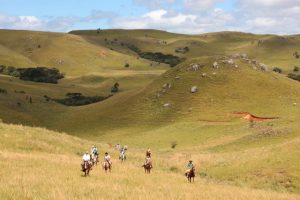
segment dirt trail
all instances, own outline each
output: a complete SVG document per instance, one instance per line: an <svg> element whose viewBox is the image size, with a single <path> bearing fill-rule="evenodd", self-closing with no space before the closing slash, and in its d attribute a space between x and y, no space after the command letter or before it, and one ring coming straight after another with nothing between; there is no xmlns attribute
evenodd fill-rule
<svg viewBox="0 0 300 200"><path fill-rule="evenodd" d="M260 117L250 114L252 113L246 112L235 112L232 114L237 115L238 115L242 117L242 119L244 119L250 122L260 122L269 120L278 119L278 117Z"/></svg>

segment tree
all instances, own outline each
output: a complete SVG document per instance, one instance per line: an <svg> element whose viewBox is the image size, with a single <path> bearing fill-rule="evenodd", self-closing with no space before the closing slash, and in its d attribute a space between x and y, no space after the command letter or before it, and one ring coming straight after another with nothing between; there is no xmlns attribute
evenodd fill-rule
<svg viewBox="0 0 300 200"><path fill-rule="evenodd" d="M119 84L117 81L111 89L111 92L114 93L115 93L119 91Z"/></svg>

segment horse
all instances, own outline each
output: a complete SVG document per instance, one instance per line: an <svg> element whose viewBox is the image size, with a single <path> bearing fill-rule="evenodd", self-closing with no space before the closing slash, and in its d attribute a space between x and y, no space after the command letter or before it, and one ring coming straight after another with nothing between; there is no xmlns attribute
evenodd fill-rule
<svg viewBox="0 0 300 200"><path fill-rule="evenodd" d="M125 159L126 161L126 157L125 153L121 153L119 157L119 159L123 162Z"/></svg>
<svg viewBox="0 0 300 200"><path fill-rule="evenodd" d="M192 179L194 183L195 172L195 168L193 167L189 170L190 171L186 173L186 177L187 177L189 182L192 182Z"/></svg>
<svg viewBox="0 0 300 200"><path fill-rule="evenodd" d="M144 167L145 173L149 173L149 175L152 168L152 164L149 162L150 163L146 163L141 166Z"/></svg>
<svg viewBox="0 0 300 200"><path fill-rule="evenodd" d="M85 174L85 176L89 175L89 173L92 167L90 162L88 161L84 161L84 163L82 165L82 170Z"/></svg>
<svg viewBox="0 0 300 200"><path fill-rule="evenodd" d="M106 162L103 162L103 168L105 171L106 173L108 169L110 173L111 171L111 167L112 169L111 163L108 162L108 161L104 161Z"/></svg>
<svg viewBox="0 0 300 200"><path fill-rule="evenodd" d="M92 165L97 165L98 161L99 163L98 155L96 154L92 154L91 159Z"/></svg>

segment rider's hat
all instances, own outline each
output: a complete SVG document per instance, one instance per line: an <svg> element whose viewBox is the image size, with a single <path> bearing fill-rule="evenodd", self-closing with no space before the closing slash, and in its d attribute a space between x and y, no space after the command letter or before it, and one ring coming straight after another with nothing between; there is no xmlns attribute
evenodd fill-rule
<svg viewBox="0 0 300 200"><path fill-rule="evenodd" d="M105 152L105 154L108 154L108 152Z"/></svg>
<svg viewBox="0 0 300 200"><path fill-rule="evenodd" d="M88 150L87 152L86 150L86 154L89 154Z"/></svg>
<svg viewBox="0 0 300 200"><path fill-rule="evenodd" d="M194 162L191 160L189 160L189 162Z"/></svg>

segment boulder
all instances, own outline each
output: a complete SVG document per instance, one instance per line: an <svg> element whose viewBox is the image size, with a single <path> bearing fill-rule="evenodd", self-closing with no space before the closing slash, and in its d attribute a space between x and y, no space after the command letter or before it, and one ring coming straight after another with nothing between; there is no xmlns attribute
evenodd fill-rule
<svg viewBox="0 0 300 200"><path fill-rule="evenodd" d="M227 64L234 65L235 64L233 60L234 59L231 59L227 61Z"/></svg>
<svg viewBox="0 0 300 200"><path fill-rule="evenodd" d="M191 89L191 93L195 93L198 92L198 87L196 86L192 86Z"/></svg>
<svg viewBox="0 0 300 200"><path fill-rule="evenodd" d="M217 63L216 60L213 64L213 68L214 68L218 69L219 67L218 61Z"/></svg>
<svg viewBox="0 0 300 200"><path fill-rule="evenodd" d="M240 57L244 59L247 59L248 57L248 55L244 53L240 54Z"/></svg>
<svg viewBox="0 0 300 200"><path fill-rule="evenodd" d="M162 88L165 89L169 89L173 86L169 83L165 83L167 84L164 84Z"/></svg>
<svg viewBox="0 0 300 200"><path fill-rule="evenodd" d="M208 75L206 73L202 73L202 77L206 77Z"/></svg>
<svg viewBox="0 0 300 200"><path fill-rule="evenodd" d="M266 64L260 63L259 62L258 66L261 71L268 71L268 66Z"/></svg>
<svg viewBox="0 0 300 200"><path fill-rule="evenodd" d="M166 107L166 108L171 106L172 105L168 102L169 103L166 103L162 106Z"/></svg>

